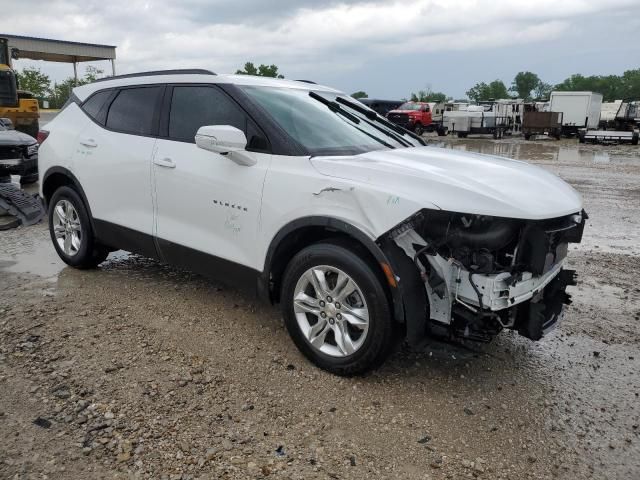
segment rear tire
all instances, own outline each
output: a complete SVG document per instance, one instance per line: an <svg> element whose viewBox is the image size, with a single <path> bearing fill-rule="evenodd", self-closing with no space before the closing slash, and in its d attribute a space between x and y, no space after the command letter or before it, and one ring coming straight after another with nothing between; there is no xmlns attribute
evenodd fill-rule
<svg viewBox="0 0 640 480"><path fill-rule="evenodd" d="M281 299L284 319L289 334L300 351L313 363L324 370L339 375L348 376L361 374L378 366L385 360L393 345L391 309L381 279L367 262L351 250L339 245L327 243L319 243L303 249L291 260L284 274Z"/></svg>
<svg viewBox="0 0 640 480"><path fill-rule="evenodd" d="M88 212L81 198L75 190L67 186L63 186L56 190L50 201L48 215L50 236L58 254L65 263L73 267L81 269L93 268L104 261L109 253L108 249L96 243L92 226Z"/></svg>

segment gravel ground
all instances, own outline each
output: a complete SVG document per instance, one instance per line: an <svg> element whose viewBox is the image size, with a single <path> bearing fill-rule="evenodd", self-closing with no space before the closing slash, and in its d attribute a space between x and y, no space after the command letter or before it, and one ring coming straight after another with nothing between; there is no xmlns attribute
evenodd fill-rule
<svg viewBox="0 0 640 480"><path fill-rule="evenodd" d="M541 479L564 478L632 479L640 477L639 354L640 330L640 150L636 147L577 146L575 141L536 141L431 138L433 145L498 154L531 161L561 175L583 194L590 218L584 243L570 251L570 264L579 271L580 285L571 289L575 299L561 327L537 344L507 332L488 345L457 346L433 342L417 353L401 347L380 370L362 378L346 379L325 374L304 360L287 336L277 309L259 304L252 298L194 275L136 256L117 251L96 271L80 271L65 267L55 255L44 224L0 234L0 478L166 478L170 479L249 478L328 479L393 478L414 479Z"/></svg>

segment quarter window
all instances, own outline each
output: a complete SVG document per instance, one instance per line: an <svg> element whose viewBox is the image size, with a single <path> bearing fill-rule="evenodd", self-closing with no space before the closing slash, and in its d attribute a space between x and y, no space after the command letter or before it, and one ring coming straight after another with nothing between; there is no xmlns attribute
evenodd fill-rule
<svg viewBox="0 0 640 480"><path fill-rule="evenodd" d="M159 93L163 87L149 87L124 89L120 91L112 103L109 109L106 124L107 127L121 132L139 135L151 135L153 132L153 123L154 113Z"/></svg>
<svg viewBox="0 0 640 480"><path fill-rule="evenodd" d="M112 92L110 90L98 92L93 95L82 105L82 109L92 118L100 123L104 123L104 115L100 121L99 115Z"/></svg>

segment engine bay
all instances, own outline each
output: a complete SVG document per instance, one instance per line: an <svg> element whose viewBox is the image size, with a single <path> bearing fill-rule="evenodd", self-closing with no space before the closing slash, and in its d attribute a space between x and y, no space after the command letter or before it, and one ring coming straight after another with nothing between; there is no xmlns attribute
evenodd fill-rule
<svg viewBox="0 0 640 480"><path fill-rule="evenodd" d="M567 286L576 284L575 271L563 269L569 243L580 243L587 215L584 211L561 217L543 220L523 220L432 210L422 210L390 232L387 237L410 258L418 271L428 299L428 333L488 342L504 328L514 329L527 338L538 340L557 323L561 317L564 305L570 304L570 297L566 292Z"/></svg>

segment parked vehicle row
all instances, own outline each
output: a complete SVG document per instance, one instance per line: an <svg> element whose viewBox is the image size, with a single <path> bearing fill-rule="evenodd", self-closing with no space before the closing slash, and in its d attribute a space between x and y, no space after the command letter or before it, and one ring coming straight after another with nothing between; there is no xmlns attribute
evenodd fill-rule
<svg viewBox="0 0 640 480"><path fill-rule="evenodd" d="M548 102L526 102L521 99L506 99L481 102L477 105L450 103L406 102L386 114L388 119L398 125L419 135L427 131L434 131L441 135L452 133L464 138L471 134L488 134L500 139L503 135L522 134L527 140L537 135L547 135L558 139L563 136L578 137L580 141L631 143L637 144L638 128L640 121L640 102L617 101L606 104L602 104L602 95L594 92L579 92L553 91ZM376 105L378 101L368 101L368 105Z"/></svg>

